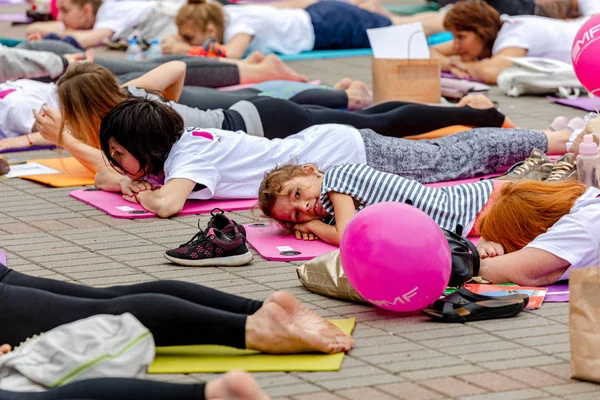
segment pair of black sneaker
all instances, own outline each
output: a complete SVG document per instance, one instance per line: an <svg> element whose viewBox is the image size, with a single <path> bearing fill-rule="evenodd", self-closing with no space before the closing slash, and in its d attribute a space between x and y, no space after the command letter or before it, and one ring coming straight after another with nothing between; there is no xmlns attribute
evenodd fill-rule
<svg viewBox="0 0 600 400"><path fill-rule="evenodd" d="M238 266L246 264L253 260L253 254L248 250L246 243L246 232L245 228L226 216L223 210L216 208L211 211L212 218L204 230L198 225L200 230L191 240L175 249L171 250L165 252L165 258L176 264L186 266Z"/></svg>

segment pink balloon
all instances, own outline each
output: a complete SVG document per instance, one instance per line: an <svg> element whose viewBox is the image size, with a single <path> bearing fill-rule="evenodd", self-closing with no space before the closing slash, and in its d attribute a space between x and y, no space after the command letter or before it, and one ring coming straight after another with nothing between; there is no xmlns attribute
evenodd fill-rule
<svg viewBox="0 0 600 400"><path fill-rule="evenodd" d="M451 272L451 255L448 243L440 227L426 214L417 208L403 203L387 202L370 206L359 212L350 222L343 233L340 245L341 263L348 279L355 289L372 304L391 311L408 312L422 309L440 297L448 284Z"/></svg>
<svg viewBox="0 0 600 400"><path fill-rule="evenodd" d="M589 19L580 29L577 34L573 43L572 54L572 61L576 75L581 83L588 91L593 92L600 88L600 13Z"/></svg>

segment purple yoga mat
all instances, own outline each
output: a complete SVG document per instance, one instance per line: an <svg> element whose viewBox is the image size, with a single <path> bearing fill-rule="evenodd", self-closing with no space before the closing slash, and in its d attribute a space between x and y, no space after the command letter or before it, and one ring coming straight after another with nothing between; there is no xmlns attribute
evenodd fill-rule
<svg viewBox="0 0 600 400"><path fill-rule="evenodd" d="M547 287L548 290L545 297L544 302L569 302L569 291L568 282L563 281L552 285Z"/></svg>
<svg viewBox="0 0 600 400"><path fill-rule="evenodd" d="M57 148L54 146L34 146L30 147L17 149L14 149L0 150L0 153L6 153L21 152L39 150L51 150Z"/></svg>
<svg viewBox="0 0 600 400"><path fill-rule="evenodd" d="M479 81L472 78L460 78L457 76L449 72L442 71L441 73L441 77L446 78L453 79L464 80L478 82L484 83L481 81Z"/></svg>
<svg viewBox="0 0 600 400"><path fill-rule="evenodd" d="M0 252L0 264L2 264L6 266L6 253L4 252Z"/></svg>
<svg viewBox="0 0 600 400"><path fill-rule="evenodd" d="M546 98L555 103L568 106L585 110L589 112L595 112L596 108L594 106L594 102L600 111L600 98L596 97L593 101L590 97L580 97L575 99L571 99L557 98L550 96Z"/></svg>
<svg viewBox="0 0 600 400"><path fill-rule="evenodd" d="M31 20L25 13L11 13L7 14L0 14L0 21L6 22L21 23L28 23L32 22L32 18Z"/></svg>

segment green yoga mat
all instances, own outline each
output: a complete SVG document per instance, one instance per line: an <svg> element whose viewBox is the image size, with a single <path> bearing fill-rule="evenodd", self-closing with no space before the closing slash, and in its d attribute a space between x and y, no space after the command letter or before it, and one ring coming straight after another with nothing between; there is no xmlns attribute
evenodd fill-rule
<svg viewBox="0 0 600 400"><path fill-rule="evenodd" d="M384 7L392 13L402 15L413 15L424 12L433 11L437 11L439 6L435 3L428 3L426 4L412 4L392 5L388 5Z"/></svg>
<svg viewBox="0 0 600 400"><path fill-rule="evenodd" d="M8 47L15 47L20 43L24 41L24 40L9 38L4 38L0 37L0 44L1 44Z"/></svg>
<svg viewBox="0 0 600 400"><path fill-rule="evenodd" d="M327 354L306 354L272 355L250 350L242 350L224 346L199 345L197 346L185 346L157 347L155 359L148 369L149 374L211 373L226 372L232 370L241 370L255 372L319 371L336 371L340 369L345 353ZM355 318L340 320L331 320L331 322L347 334L351 334L356 324Z"/></svg>

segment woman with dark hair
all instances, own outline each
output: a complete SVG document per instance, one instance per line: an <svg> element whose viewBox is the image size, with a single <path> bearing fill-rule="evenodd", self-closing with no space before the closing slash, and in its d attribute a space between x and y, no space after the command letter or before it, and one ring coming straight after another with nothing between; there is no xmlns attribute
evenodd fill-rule
<svg viewBox="0 0 600 400"><path fill-rule="evenodd" d="M444 27L453 33L454 41L432 47L432 57L440 59L442 70L451 72L462 78L474 78L494 85L500 73L513 64L507 57L544 57L570 63L572 43L577 32L586 20L563 21L536 16L520 16L503 19L498 12L483 0L464 0L454 5L447 13L444 20Z"/></svg>

